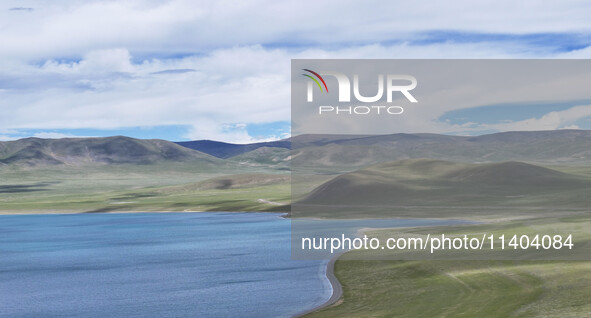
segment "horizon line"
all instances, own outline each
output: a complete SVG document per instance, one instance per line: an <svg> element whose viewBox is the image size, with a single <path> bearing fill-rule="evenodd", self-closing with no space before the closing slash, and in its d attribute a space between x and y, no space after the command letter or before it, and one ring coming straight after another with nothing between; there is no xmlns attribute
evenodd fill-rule
<svg viewBox="0 0 591 318"><path fill-rule="evenodd" d="M320 133L308 133L296 135L293 135L287 138L265 141L256 141L248 143L238 143L208 139L199 139L183 141L176 141L159 138L137 138L123 135L101 136L67 136L54 138L46 137L29 136L11 140L0 140L0 143L19 141L27 139L52 140L77 139L101 139L121 137L138 140L162 140L175 143L187 143L192 142L205 141L237 145L245 145L286 141L290 141L293 137L308 136L339 136L362 137L380 136L403 135L434 135L454 137L478 137L498 134L511 133L529 133L552 132L591 132L591 129L550 129L546 130L517 130L486 133L475 135L448 134L442 133L418 132L411 133L405 132L385 134L350 134Z"/></svg>

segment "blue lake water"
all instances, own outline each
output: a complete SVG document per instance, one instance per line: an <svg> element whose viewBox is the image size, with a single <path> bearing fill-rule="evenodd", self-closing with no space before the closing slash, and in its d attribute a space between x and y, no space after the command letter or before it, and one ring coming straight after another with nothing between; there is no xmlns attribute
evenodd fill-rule
<svg viewBox="0 0 591 318"><path fill-rule="evenodd" d="M325 275L326 260L291 260L291 222L274 213L135 213L129 214L12 215L0 216L0 317L288 317L324 303L332 295L332 289ZM352 236L359 226L404 226L433 225L438 222L426 220L379 220L359 223L350 221L338 222L338 229L345 229ZM314 228L314 221L308 220L308 226Z"/></svg>
<svg viewBox="0 0 591 318"><path fill-rule="evenodd" d="M256 213L140 213L136 214L97 214L0 216L0 317L245 317L287 317L322 303L330 297L332 291L324 275L326 261L291 261L290 246L290 222L276 214Z"/></svg>

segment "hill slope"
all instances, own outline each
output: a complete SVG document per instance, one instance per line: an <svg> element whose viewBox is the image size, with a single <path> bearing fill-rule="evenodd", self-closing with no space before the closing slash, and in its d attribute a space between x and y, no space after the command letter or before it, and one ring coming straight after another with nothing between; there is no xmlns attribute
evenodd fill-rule
<svg viewBox="0 0 591 318"><path fill-rule="evenodd" d="M206 153L216 157L225 159L240 155L245 153L250 152L262 147L290 149L292 143L288 140L282 140L270 142L266 142L247 144L235 144L215 141L207 140L197 140L199 141L177 142L175 143L184 147Z"/></svg>
<svg viewBox="0 0 591 318"><path fill-rule="evenodd" d="M486 207L523 206L534 207L589 207L591 200L587 195L591 190L591 179L538 166L519 162L508 162L484 164L471 164L425 159L413 159L375 165L367 168L341 175L319 186L298 204L308 205L357 206L373 206L396 207L404 206L453 207L463 206Z"/></svg>
<svg viewBox="0 0 591 318"><path fill-rule="evenodd" d="M281 148L277 147L261 147L251 151L229 158L232 160L243 164L258 165L268 165L288 167L289 165L289 158L291 153L290 149Z"/></svg>
<svg viewBox="0 0 591 318"><path fill-rule="evenodd" d="M292 167L332 167L357 168L377 163L416 158L434 158L451 161L468 162L491 162L518 161L548 163L591 163L591 131L581 130L556 130L554 131L508 132L473 137L463 136L452 136L433 134L418 134L366 135L300 135L292 138L293 150Z"/></svg>
<svg viewBox="0 0 591 318"><path fill-rule="evenodd" d="M185 148L168 141L160 140L140 140L127 137L117 136L116 137L94 138L76 138L52 139L28 138L14 141L0 142L0 163L7 165L36 166L45 166L66 164L71 165L100 164L120 164L124 163L135 164L148 164L165 161L192 161L197 160L209 163L215 163L221 160L203 153Z"/></svg>

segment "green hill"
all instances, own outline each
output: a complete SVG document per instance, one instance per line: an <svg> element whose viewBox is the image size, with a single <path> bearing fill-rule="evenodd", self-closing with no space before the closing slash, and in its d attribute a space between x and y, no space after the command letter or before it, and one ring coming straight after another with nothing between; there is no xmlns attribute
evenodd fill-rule
<svg viewBox="0 0 591 318"><path fill-rule="evenodd" d="M356 169L373 164L407 159L432 158L450 161L478 163L516 161L549 164L591 164L591 131L583 130L552 130L554 131L508 132L477 136L453 136L434 134L351 135L300 135L292 138L292 165L293 169L314 167L318 169L329 167L339 171Z"/></svg>
<svg viewBox="0 0 591 318"><path fill-rule="evenodd" d="M544 208L555 207L585 208L591 205L591 199L588 195L591 190L591 178L571 174L535 165L519 162L509 162L482 164L472 164L426 159L412 159L374 165L364 169L338 176L314 189L307 197L297 203L303 206L316 205L353 208L361 213L360 208L382 207L386 210L401 207L435 207L439 208L454 207L540 207Z"/></svg>
<svg viewBox="0 0 591 318"><path fill-rule="evenodd" d="M221 163L222 160L206 154L180 146L171 142L156 139L148 140L143 140L120 136L101 138L76 138L52 139L28 138L14 141L0 142L0 163L5 165L36 166L71 165L76 166L92 164L151 164L166 161L201 161L205 163Z"/></svg>
<svg viewBox="0 0 591 318"><path fill-rule="evenodd" d="M265 165L277 167L289 167L289 161L291 150L289 149L274 147L260 147L255 150L244 153L237 156L231 157L230 160L243 164L248 165L252 165L256 166L260 165L265 166Z"/></svg>

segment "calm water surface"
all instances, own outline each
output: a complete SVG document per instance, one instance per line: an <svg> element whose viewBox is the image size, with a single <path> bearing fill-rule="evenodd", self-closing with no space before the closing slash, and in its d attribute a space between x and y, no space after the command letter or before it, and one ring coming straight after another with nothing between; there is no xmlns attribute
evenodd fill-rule
<svg viewBox="0 0 591 318"><path fill-rule="evenodd" d="M18 216L0 216L0 317L262 317L287 317L327 301L332 291L324 275L325 261L291 261L290 246L290 222L277 214L259 213L138 213L132 214L24 215Z"/></svg>
<svg viewBox="0 0 591 318"><path fill-rule="evenodd" d="M27 215L0 215L0 317L288 317L324 303L332 295L332 289L325 275L326 260L291 260L291 222L274 213L149 213L115 214ZM397 220L339 221L329 223L333 230L325 222L302 220L308 230L320 229L327 234L345 231L352 237L359 227L385 227L448 224L456 221Z"/></svg>

